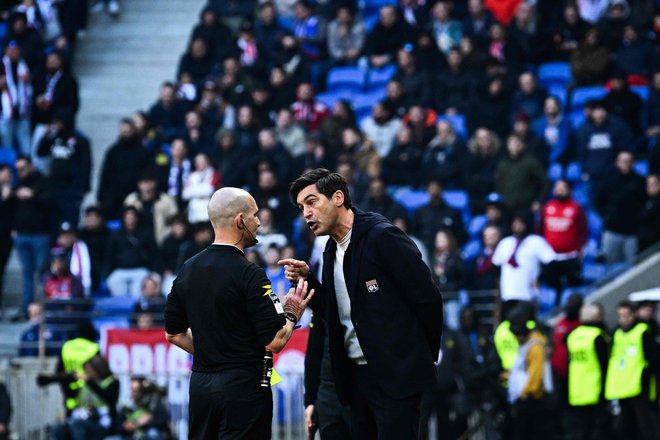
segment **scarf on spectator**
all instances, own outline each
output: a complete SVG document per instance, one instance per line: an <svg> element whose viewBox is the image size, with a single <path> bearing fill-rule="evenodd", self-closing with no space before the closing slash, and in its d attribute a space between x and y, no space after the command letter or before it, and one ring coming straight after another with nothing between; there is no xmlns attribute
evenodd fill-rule
<svg viewBox="0 0 660 440"><path fill-rule="evenodd" d="M47 101L52 102L54 96L54 92L57 85L62 75L62 71L61 69L50 75L49 74L46 89L44 93L44 97Z"/></svg>
<svg viewBox="0 0 660 440"><path fill-rule="evenodd" d="M4 119L12 119L18 117L28 117L32 92L32 88L29 82L24 81L20 78L30 73L26 63L22 60L18 60L18 65L16 71L18 77L15 77L14 71L11 60L5 55L2 59L2 63L7 86L2 90L0 98L0 107L2 110L2 115Z"/></svg>

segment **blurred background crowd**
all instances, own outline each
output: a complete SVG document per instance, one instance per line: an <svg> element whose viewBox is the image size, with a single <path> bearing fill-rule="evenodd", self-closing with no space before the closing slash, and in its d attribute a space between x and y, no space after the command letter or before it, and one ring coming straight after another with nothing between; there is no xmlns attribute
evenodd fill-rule
<svg viewBox="0 0 660 440"><path fill-rule="evenodd" d="M59 355L62 343L78 335L78 325L66 327L66 320L108 307L129 325L141 328L161 327L165 297L180 265L213 241L205 206L215 190L226 185L249 189L260 208L259 243L247 256L264 267L277 293L284 295L288 286L277 260L291 256L317 263L325 241L315 238L288 199L287 184L305 170L322 166L344 175L358 208L383 214L412 237L449 301L447 320L455 330L469 326L468 345L478 352L481 339L491 340L498 322L522 304L535 304L529 320L558 313L571 294L587 295L601 283L657 250L660 235L660 4L654 0L476 0L242 1L210 0L201 12L174 78L165 78L151 105L120 120L117 140L93 161L101 167L93 203L82 203L92 187L92 155L88 136L75 125L79 102L76 74L71 68L77 40L84 37L90 6L117 16L120 4L112 1L91 5L85 0L24 0L4 3L0 10L0 41L4 50L0 67L0 279L12 250L17 253L22 273L21 305L13 320L43 323L44 309L52 311L46 352ZM21 355L36 355L40 330L32 328L24 335ZM578 321L579 307L572 306L573 321Z"/></svg>

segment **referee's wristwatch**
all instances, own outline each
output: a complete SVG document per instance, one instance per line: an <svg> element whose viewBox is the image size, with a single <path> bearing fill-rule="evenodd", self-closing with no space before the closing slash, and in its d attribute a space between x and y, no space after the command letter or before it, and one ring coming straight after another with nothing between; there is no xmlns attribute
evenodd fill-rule
<svg viewBox="0 0 660 440"><path fill-rule="evenodd" d="M295 315L291 312L285 312L285 318L290 321L295 325L297 322L298 321Z"/></svg>

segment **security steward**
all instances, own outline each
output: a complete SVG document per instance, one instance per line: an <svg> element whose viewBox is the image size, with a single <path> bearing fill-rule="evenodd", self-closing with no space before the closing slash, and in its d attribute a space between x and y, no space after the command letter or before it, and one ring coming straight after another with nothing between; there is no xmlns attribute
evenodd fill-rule
<svg viewBox="0 0 660 440"><path fill-rule="evenodd" d="M608 438L608 414L604 396L605 383L611 339L605 330L601 308L594 304L584 304L580 310L580 325L567 335L568 361L568 397L569 407L568 411L567 436L568 440L586 440Z"/></svg>
<svg viewBox="0 0 660 440"><path fill-rule="evenodd" d="M283 305L272 291L271 284L262 268L248 261L244 254L244 249L257 244L256 231L260 224L257 216L258 208L253 197L242 189L226 187L215 192L208 205L208 214L215 233L215 240L211 245L187 261L180 270L167 300L165 315L166 340L193 355L192 375L190 379L189 428L189 439L271 439L272 395L270 388L272 353L283 349L313 294L311 290L306 297L307 283L302 281L288 291Z"/></svg>
<svg viewBox="0 0 660 440"><path fill-rule="evenodd" d="M628 301L623 301L618 304L616 312L620 328L615 331L608 367L605 389L605 399L618 401L620 408L620 416L619 431L620 438L650 440L659 438L660 432L658 426L657 413L651 404L655 399L655 379L651 374L657 363L657 354L653 348L653 337L646 323L636 321L634 305Z"/></svg>

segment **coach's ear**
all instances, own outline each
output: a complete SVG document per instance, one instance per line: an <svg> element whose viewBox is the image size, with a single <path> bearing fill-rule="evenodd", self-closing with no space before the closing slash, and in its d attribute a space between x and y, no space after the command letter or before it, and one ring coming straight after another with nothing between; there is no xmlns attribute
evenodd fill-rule
<svg viewBox="0 0 660 440"><path fill-rule="evenodd" d="M340 207L344 205L345 197L344 198L344 193L340 190L336 190L334 194L332 196L332 200L334 204L338 207Z"/></svg>

